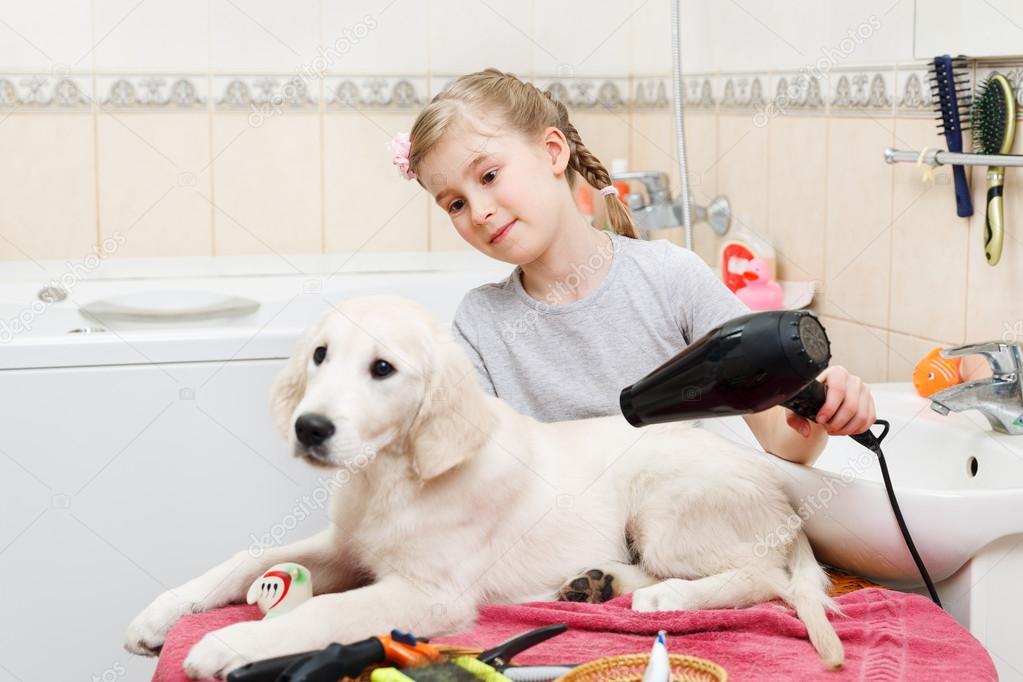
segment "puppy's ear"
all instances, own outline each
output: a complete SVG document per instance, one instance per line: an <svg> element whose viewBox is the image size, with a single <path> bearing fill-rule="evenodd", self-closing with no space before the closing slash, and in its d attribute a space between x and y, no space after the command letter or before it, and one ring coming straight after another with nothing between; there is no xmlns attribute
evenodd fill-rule
<svg viewBox="0 0 1023 682"><path fill-rule="evenodd" d="M307 371L310 354L314 351L309 347L315 330L310 329L302 334L286 364L275 380L271 394L271 412L279 432L287 439L293 427L291 419L293 413L305 392L307 380Z"/></svg>
<svg viewBox="0 0 1023 682"><path fill-rule="evenodd" d="M495 427L497 417L490 411L476 376L476 371L457 342L446 333L439 336L436 348L425 371L428 378L423 401L409 431L409 453L415 474L423 481L434 478L469 459L485 445Z"/></svg>

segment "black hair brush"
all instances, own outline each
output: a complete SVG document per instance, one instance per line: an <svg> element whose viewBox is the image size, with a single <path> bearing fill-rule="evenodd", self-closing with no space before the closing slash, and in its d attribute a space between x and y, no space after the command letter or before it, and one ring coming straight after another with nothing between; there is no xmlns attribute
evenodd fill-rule
<svg viewBox="0 0 1023 682"><path fill-rule="evenodd" d="M945 138L949 152L963 153L962 132L969 119L969 115L961 115L961 107L969 107L970 103L969 77L960 70L966 59L962 57L952 58L948 55L934 57L929 71L933 102L940 122L938 127ZM973 208L964 167L960 165L952 165L957 214L961 217L973 216Z"/></svg>

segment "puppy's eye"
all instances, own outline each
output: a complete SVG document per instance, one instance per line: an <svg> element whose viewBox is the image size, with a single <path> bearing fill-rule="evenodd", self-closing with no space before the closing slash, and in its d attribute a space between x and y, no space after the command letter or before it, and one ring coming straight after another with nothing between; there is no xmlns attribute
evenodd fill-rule
<svg viewBox="0 0 1023 682"><path fill-rule="evenodd" d="M387 378L397 370L391 364L386 361L381 359L377 359L370 365L370 372L373 377L377 379Z"/></svg>
<svg viewBox="0 0 1023 682"><path fill-rule="evenodd" d="M313 356L313 360L315 365L320 365L324 360L326 356L327 352L327 346L318 346L314 351Z"/></svg>

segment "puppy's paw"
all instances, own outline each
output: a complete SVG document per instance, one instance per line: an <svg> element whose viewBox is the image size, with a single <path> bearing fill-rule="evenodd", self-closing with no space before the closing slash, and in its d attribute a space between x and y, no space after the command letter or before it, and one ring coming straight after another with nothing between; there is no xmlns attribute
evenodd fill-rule
<svg viewBox="0 0 1023 682"><path fill-rule="evenodd" d="M607 601L616 596L613 582L615 577L598 569L591 569L564 584L558 592L558 601L566 601L596 603L601 603Z"/></svg>
<svg viewBox="0 0 1023 682"><path fill-rule="evenodd" d="M669 579L648 587L634 590L632 600L632 610L642 612L685 610L694 610L699 608L692 597L688 581L680 579Z"/></svg>
<svg viewBox="0 0 1023 682"><path fill-rule="evenodd" d="M127 651L138 655L153 656L158 654L171 627L178 618L195 610L195 603L180 596L172 591L167 591L159 596L130 623L126 632L124 646Z"/></svg>
<svg viewBox="0 0 1023 682"><path fill-rule="evenodd" d="M259 621L239 623L208 633L191 648L184 661L184 670L191 679L225 678L231 671L252 661L275 656L262 648L263 638L259 626L264 624Z"/></svg>

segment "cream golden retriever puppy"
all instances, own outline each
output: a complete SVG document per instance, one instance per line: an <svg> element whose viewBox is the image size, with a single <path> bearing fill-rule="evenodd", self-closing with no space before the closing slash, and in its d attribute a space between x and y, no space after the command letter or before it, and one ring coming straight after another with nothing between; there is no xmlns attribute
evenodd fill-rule
<svg viewBox="0 0 1023 682"><path fill-rule="evenodd" d="M482 603L564 599L595 602L632 591L632 609L643 611L739 607L778 598L792 606L808 628L809 639L828 667L841 667L844 650L824 611L837 608L826 594L828 582L808 543L766 456L683 422L635 429L621 416L547 424L521 414L479 388L472 365L448 332L419 305L404 299L380 296L349 299L305 333L274 387L274 412L295 456L319 466L352 468L357 472L330 498L330 526L313 537L254 556L246 551L156 599L129 626L125 647L136 653L155 653L176 617L244 600L248 585L269 566L288 560L310 568L317 596L276 619L235 624L206 635L189 653L184 666L191 677L222 676L247 662L364 638L398 627L427 637L469 627Z"/></svg>

